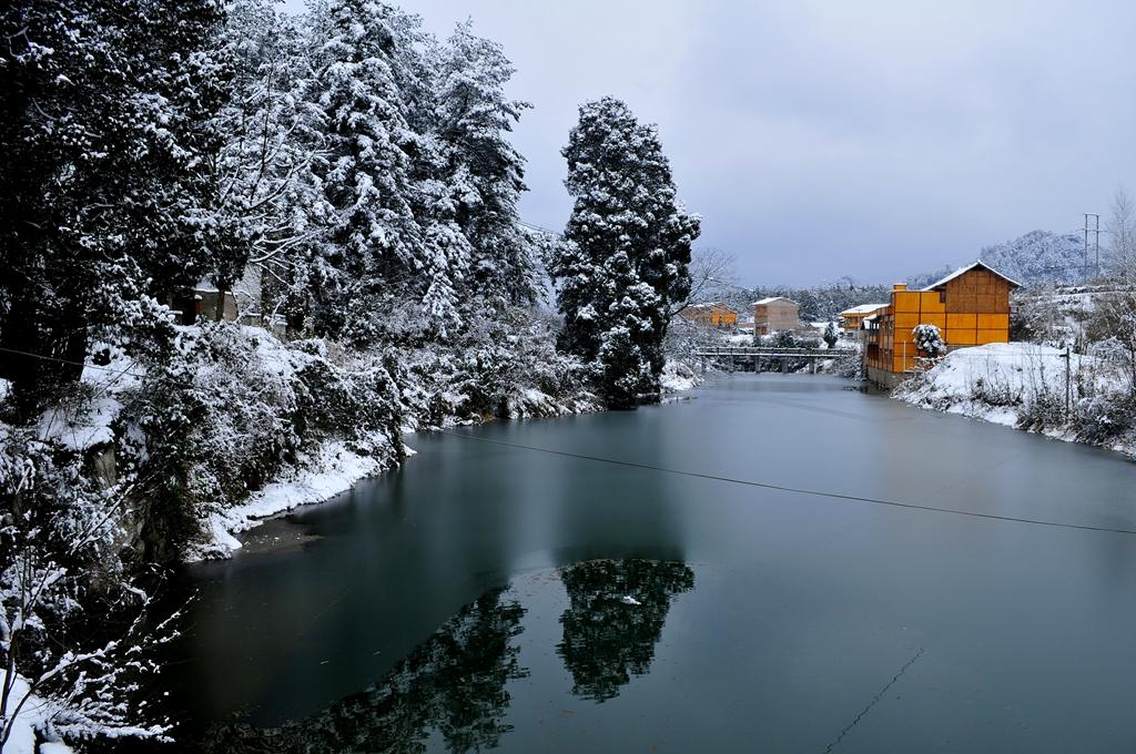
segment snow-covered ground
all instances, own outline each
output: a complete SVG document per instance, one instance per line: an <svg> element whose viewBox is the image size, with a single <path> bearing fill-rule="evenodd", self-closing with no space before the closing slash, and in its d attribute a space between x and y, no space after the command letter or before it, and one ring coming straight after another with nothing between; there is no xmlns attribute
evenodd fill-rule
<svg viewBox="0 0 1136 754"><path fill-rule="evenodd" d="M1088 401L1100 400L1105 406L1126 390L1120 373L1096 357L1071 354L1067 365L1064 350L1032 343L1007 343L963 348L953 351L928 371L905 382L892 393L895 398L921 407L976 418L1010 427L1032 428L1050 437L1070 441L1086 440L1074 425L1079 411L1084 411ZM1122 432L1102 445L1135 456L1136 448L1129 434ZM1069 383L1070 415L1065 414L1066 379Z"/></svg>
<svg viewBox="0 0 1136 754"><path fill-rule="evenodd" d="M17 704L26 698L16 717L9 739L3 746L3 754L35 754L36 750L35 730L43 725L56 711L54 707L34 694L28 696L28 683L23 677L16 675L11 692L11 704ZM74 750L60 741L43 743L39 748L40 754L72 754Z"/></svg>
<svg viewBox="0 0 1136 754"><path fill-rule="evenodd" d="M354 453L340 441L328 441L301 468L292 468L262 489L253 493L245 503L234 507L222 508L211 513L208 520L208 540L197 546L187 554L187 561L228 557L243 545L234 535L254 527L264 520L301 506L323 502L351 489L359 481L387 470L387 466L381 458ZM415 451L407 447L407 455L413 455Z"/></svg>
<svg viewBox="0 0 1136 754"><path fill-rule="evenodd" d="M700 385L703 381L691 367L683 362L666 361L659 381L664 393L672 393L690 390Z"/></svg>

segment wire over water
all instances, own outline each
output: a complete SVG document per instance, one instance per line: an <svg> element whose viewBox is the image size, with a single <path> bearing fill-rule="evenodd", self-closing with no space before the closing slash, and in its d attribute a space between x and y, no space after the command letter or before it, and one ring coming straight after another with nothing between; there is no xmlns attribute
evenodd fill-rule
<svg viewBox="0 0 1136 754"><path fill-rule="evenodd" d="M589 461L752 487L808 496L878 505L911 510L926 511L991 520L1058 528L1128 535L1136 535L1136 529L1079 524L972 511L843 493L826 491L675 469L649 464L559 450L488 438L450 430L438 430L443 434L468 440Z"/></svg>

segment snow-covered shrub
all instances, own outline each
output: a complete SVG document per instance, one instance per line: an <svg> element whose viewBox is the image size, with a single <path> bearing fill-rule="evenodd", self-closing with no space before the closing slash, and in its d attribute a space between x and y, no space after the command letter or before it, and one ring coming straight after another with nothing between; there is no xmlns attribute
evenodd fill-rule
<svg viewBox="0 0 1136 754"><path fill-rule="evenodd" d="M345 439L360 453L401 455L401 409L397 386L382 356L359 354L332 356L322 341L301 342L289 348L264 332L221 322L181 330L172 356L148 367L147 375L128 400L119 445L122 458L135 463L145 507L139 519L139 532L149 558L171 559L200 535L200 524L210 510L235 505L269 481L284 466L301 463L306 452L327 438Z"/></svg>
<svg viewBox="0 0 1136 754"><path fill-rule="evenodd" d="M1031 395L1028 400L1022 401L1017 410L1017 427L1028 431L1041 432L1063 426L1065 422L1064 397L1051 390L1043 388Z"/></svg>
<svg viewBox="0 0 1136 754"><path fill-rule="evenodd" d="M839 334L835 322L829 321L824 330L822 337L828 348L834 348L839 340Z"/></svg>
<svg viewBox="0 0 1136 754"><path fill-rule="evenodd" d="M0 425L0 702L0 746L13 735L33 735L42 740L135 736L162 737L169 728L152 720L145 700L137 695L141 683L157 669L147 649L168 637L163 623L151 632L145 625L151 598L130 576L122 557L123 525L128 512L128 485L104 488L82 473L81 454L59 444L40 441L34 431Z"/></svg>
<svg viewBox="0 0 1136 754"><path fill-rule="evenodd" d="M552 320L537 317L527 310L516 310L501 319L477 318L461 339L399 351L404 372L400 379L407 412L418 426L440 426L450 421L477 421L489 418L504 418L549 416L596 408L596 399L588 390L589 370L575 357L556 351Z"/></svg>
<svg viewBox="0 0 1136 754"><path fill-rule="evenodd" d="M834 359L827 371L836 376L847 378L856 378L862 376L863 368L862 357L858 352L853 354L839 357Z"/></svg>
<svg viewBox="0 0 1136 754"><path fill-rule="evenodd" d="M1008 380L995 373L975 378L970 384L970 396L971 400L984 403L990 406L1004 407L1022 404L1022 394L1011 385Z"/></svg>
<svg viewBox="0 0 1136 754"><path fill-rule="evenodd" d="M1136 293L1129 292L1106 295L1100 299L1087 318L1085 324L1085 336L1104 360L1118 368L1127 383L1128 391L1136 396Z"/></svg>
<svg viewBox="0 0 1136 754"><path fill-rule="evenodd" d="M1134 414L1132 403L1126 396L1116 396L1095 395L1079 399L1073 406L1069 418L1070 427L1078 441L1099 445L1104 445L1124 434L1132 431L1132 425Z"/></svg>
<svg viewBox="0 0 1136 754"><path fill-rule="evenodd" d="M919 324L912 331L915 344L920 351L933 358L945 355L947 348L938 327L932 324Z"/></svg>
<svg viewBox="0 0 1136 754"><path fill-rule="evenodd" d="M794 348L801 347L798 342L797 338L792 331L786 330L781 331L776 331L767 337L768 342L767 344L777 348Z"/></svg>

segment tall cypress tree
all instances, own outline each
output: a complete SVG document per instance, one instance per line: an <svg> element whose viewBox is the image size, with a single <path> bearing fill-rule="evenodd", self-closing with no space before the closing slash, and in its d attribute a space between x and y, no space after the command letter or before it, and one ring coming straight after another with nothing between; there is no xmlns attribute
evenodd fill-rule
<svg viewBox="0 0 1136 754"><path fill-rule="evenodd" d="M558 304L566 321L560 345L592 363L598 389L610 408L634 407L639 395L656 393L664 359L663 348L670 308L689 293L691 244L700 233L700 218L687 213L678 201L671 171L654 126L640 124L627 106L617 99L607 97L580 107L580 117L563 152L569 166L566 187L575 200L562 245L555 255L552 272L558 283Z"/></svg>

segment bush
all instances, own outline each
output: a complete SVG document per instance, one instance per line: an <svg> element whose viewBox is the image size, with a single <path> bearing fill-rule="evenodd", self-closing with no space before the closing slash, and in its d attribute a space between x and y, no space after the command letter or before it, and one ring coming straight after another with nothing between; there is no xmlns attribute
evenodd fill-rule
<svg viewBox="0 0 1136 754"><path fill-rule="evenodd" d="M1073 406L1069 420L1070 427L1078 441L1099 445L1105 445L1131 429L1134 416L1132 401L1126 397L1095 395L1079 399Z"/></svg>
<svg viewBox="0 0 1136 754"><path fill-rule="evenodd" d="M400 455L402 414L397 385L383 356L328 357L329 346L321 341L302 342L288 347L261 331L247 329L228 323L212 323L180 330L172 356L148 366L145 379L130 393L122 419L127 427L119 433L119 454L137 472L143 508L139 534L148 559L171 560L201 535L199 527L208 510L236 505L287 466L299 462L304 452L333 437L346 440L358 453Z"/></svg>
<svg viewBox="0 0 1136 754"><path fill-rule="evenodd" d="M970 398L975 401L982 402L991 406L999 406L1003 407L1020 405L1022 401L1022 396L1014 391L1008 382L980 377L972 382L970 386Z"/></svg>
<svg viewBox="0 0 1136 754"><path fill-rule="evenodd" d="M412 423L421 426L440 426L449 421L479 421L483 419L548 416L594 408L596 403L587 386L592 373L578 358L556 351L552 321L518 310L499 320L478 319L472 322L460 340L401 350L398 357L405 366L405 375L400 378L405 409Z"/></svg>
<svg viewBox="0 0 1136 754"><path fill-rule="evenodd" d="M1041 432L1049 429L1064 426L1064 399L1056 393L1042 388L1031 400L1022 403L1018 411L1017 427L1029 431Z"/></svg>
<svg viewBox="0 0 1136 754"><path fill-rule="evenodd" d="M934 358L945 355L947 351L947 347L937 326L932 324L919 324L912 331L915 343L918 349L929 357Z"/></svg>

